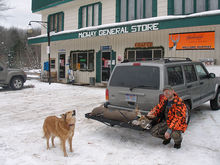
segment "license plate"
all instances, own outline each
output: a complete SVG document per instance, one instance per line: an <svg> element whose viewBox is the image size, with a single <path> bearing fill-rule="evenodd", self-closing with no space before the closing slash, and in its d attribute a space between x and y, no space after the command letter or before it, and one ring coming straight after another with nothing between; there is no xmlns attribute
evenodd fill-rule
<svg viewBox="0 0 220 165"><path fill-rule="evenodd" d="M125 97L125 101L132 102L136 102L137 98L137 96L133 94L126 94Z"/></svg>

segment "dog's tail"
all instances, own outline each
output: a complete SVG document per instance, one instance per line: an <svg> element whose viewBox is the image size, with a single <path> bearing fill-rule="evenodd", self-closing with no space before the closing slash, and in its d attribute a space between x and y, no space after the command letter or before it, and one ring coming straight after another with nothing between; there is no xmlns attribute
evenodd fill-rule
<svg viewBox="0 0 220 165"><path fill-rule="evenodd" d="M43 130L43 136L42 137L43 139L46 138L45 133Z"/></svg>
<svg viewBox="0 0 220 165"><path fill-rule="evenodd" d="M43 125L43 137L41 138L46 138L46 137L47 127L46 129L45 125Z"/></svg>

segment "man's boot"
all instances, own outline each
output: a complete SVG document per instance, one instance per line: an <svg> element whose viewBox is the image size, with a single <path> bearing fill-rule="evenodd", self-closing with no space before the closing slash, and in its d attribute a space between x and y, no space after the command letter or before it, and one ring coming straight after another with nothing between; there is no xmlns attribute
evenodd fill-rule
<svg viewBox="0 0 220 165"><path fill-rule="evenodd" d="M164 145L166 145L170 143L171 139L170 137L169 139L165 139L163 142Z"/></svg>
<svg viewBox="0 0 220 165"><path fill-rule="evenodd" d="M174 144L174 148L179 149L181 148L181 143L179 144Z"/></svg>

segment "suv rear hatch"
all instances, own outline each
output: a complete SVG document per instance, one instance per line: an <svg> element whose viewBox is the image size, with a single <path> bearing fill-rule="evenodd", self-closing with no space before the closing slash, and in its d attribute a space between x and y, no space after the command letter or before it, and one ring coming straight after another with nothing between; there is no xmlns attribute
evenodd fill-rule
<svg viewBox="0 0 220 165"><path fill-rule="evenodd" d="M132 63L134 64L120 65L116 66L109 81L107 89L108 90L109 98L109 104L108 108L112 108L128 110L134 110L134 107L135 108L137 104L139 108L143 113L148 111L152 108L159 102L158 91L160 87L160 68L155 66L147 66L140 63Z"/></svg>

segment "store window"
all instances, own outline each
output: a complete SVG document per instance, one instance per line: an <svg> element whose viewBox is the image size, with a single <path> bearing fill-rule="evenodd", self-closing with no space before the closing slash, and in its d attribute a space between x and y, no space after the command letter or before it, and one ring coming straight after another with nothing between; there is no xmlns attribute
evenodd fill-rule
<svg viewBox="0 0 220 165"><path fill-rule="evenodd" d="M194 13L194 0L185 0L185 14L189 14Z"/></svg>
<svg viewBox="0 0 220 165"><path fill-rule="evenodd" d="M154 2L154 6L152 0L145 0L145 10L144 8L145 14L145 18L149 18L153 16L153 12L155 17L155 11L156 13L155 9L156 10L155 8L157 8L157 6ZM156 2L156 0L153 1Z"/></svg>
<svg viewBox="0 0 220 165"><path fill-rule="evenodd" d="M71 69L75 71L76 70L87 71L93 71L94 69L94 51L80 51L74 52L75 51L71 52L70 57L70 69Z"/></svg>
<svg viewBox="0 0 220 165"><path fill-rule="evenodd" d="M182 13L182 0L175 0L174 3L174 15L181 15Z"/></svg>
<svg viewBox="0 0 220 165"><path fill-rule="evenodd" d="M54 14L48 16L49 27L48 27L50 32L53 31L57 32L65 30L64 29L64 13L62 12Z"/></svg>
<svg viewBox="0 0 220 165"><path fill-rule="evenodd" d="M133 20L147 18L149 18L157 15L157 0L121 0L117 0L117 7L119 12L115 14L118 16L119 20L117 20L117 22L121 22Z"/></svg>
<svg viewBox="0 0 220 165"><path fill-rule="evenodd" d="M138 61L157 60L156 59L164 58L163 57L163 52L161 48L155 49L146 49L148 48L144 49L145 48L140 49L136 48L138 49L127 49L125 53L125 59L126 59L131 62Z"/></svg>
<svg viewBox="0 0 220 165"><path fill-rule="evenodd" d="M196 5L196 12L201 12L206 11L206 0L197 0Z"/></svg>
<svg viewBox="0 0 220 165"><path fill-rule="evenodd" d="M215 10L220 9L219 0L168 0L168 14L171 15L182 15L195 13L202 12L210 10Z"/></svg>
<svg viewBox="0 0 220 165"><path fill-rule="evenodd" d="M51 69L55 69L55 62L56 60L55 59L51 59L50 62L50 67Z"/></svg>
<svg viewBox="0 0 220 165"><path fill-rule="evenodd" d="M209 0L209 10L215 10L219 9L219 5L220 1L218 0Z"/></svg>
<svg viewBox="0 0 220 165"><path fill-rule="evenodd" d="M80 7L79 12L79 28L89 27L92 26L96 26L101 25L102 9L101 11L102 6L101 3L93 3L95 4L91 4L84 6Z"/></svg>

